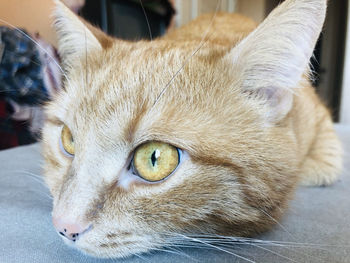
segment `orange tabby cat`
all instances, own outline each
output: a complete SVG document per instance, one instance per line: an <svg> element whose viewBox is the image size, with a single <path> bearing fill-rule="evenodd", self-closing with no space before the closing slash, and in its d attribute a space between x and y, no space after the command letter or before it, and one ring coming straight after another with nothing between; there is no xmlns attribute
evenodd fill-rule
<svg viewBox="0 0 350 263"><path fill-rule="evenodd" d="M171 243L172 239L188 233L204 233L245 236L253 235L270 228L281 215L298 182L307 185L327 185L335 181L341 167L341 147L336 135L327 109L321 104L308 80L308 64L325 18L326 0L287 0L272 12L264 22L256 28L252 21L239 15L221 13L204 16L162 38L151 41L128 42L112 38L82 21L58 1L55 13L59 49L66 73L65 88L47 107L49 118L43 132L43 148L45 159L45 177L54 199L53 220L56 229L67 243L91 255L102 257L120 257L145 251Z"/></svg>

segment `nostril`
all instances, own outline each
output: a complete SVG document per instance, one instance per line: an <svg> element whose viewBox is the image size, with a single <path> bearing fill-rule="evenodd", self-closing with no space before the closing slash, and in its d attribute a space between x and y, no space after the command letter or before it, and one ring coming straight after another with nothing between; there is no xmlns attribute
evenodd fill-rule
<svg viewBox="0 0 350 263"><path fill-rule="evenodd" d="M53 217L53 222L54 226L59 234L64 237L75 242L77 239L79 237L86 232L91 229L91 225L89 225L81 223L74 223L61 219L63 218Z"/></svg>

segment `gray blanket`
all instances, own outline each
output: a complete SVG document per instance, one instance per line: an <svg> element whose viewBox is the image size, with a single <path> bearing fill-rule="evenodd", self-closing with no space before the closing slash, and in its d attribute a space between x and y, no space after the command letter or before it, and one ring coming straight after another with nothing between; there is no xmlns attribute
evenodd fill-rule
<svg viewBox="0 0 350 263"><path fill-rule="evenodd" d="M36 144L0 152L0 263L17 262L53 263L58 262L124 262L128 263L133 262L266 262L270 263L277 262L350 262L350 160L350 127L337 126L338 132L344 144L345 150L345 165L343 173L338 182L334 186L317 188L300 188L281 222L271 230L258 238L267 242L252 242L237 244L221 244L218 249L198 243L198 248L165 249L168 251L159 251L129 258L125 260L101 260L92 258L70 248L65 245L54 229L51 222L51 200L49 192L43 183L40 174L40 167L42 160L40 156L40 145Z"/></svg>

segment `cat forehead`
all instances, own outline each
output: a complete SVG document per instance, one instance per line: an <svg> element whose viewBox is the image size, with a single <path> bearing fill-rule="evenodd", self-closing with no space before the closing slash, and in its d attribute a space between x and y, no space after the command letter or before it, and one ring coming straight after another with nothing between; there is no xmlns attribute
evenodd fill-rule
<svg viewBox="0 0 350 263"><path fill-rule="evenodd" d="M90 54L86 59L82 58L74 69L69 73L65 89L54 102L53 112L76 133L80 133L85 136L86 129L94 129L104 138L118 140L122 138L132 141L134 139L150 140L155 139L169 142L181 146L187 143L188 148L197 143L194 134L205 133L210 128L220 130L224 121L217 117L218 106L221 112L229 113L228 118L235 118L235 110L243 111L244 107L239 105L238 92L232 82L235 77L230 68L219 61L225 50L203 47L195 56L191 57L198 43L186 48L175 45L171 48L155 48L150 45L143 45L138 44L107 50L97 54ZM228 106L233 104L237 104L236 109ZM85 69L86 61L88 65Z"/></svg>
<svg viewBox="0 0 350 263"><path fill-rule="evenodd" d="M219 62L225 51L221 48L209 48L203 47L194 57L193 52L198 44L192 43L180 46L174 43L169 45L162 44L158 45L145 44L141 42L122 47L119 45L95 54L90 54L86 58L82 58L67 76L65 98L60 100L63 108L67 108L69 104L82 104L78 108L85 112L90 109L86 105L93 107L100 103L110 105L103 107L128 107L129 110L144 102L152 103L156 101L158 96L166 89L163 100L170 99L174 104L181 96L197 98L194 94L211 92L206 85L214 86L216 78L222 80L233 75L228 73L229 69Z"/></svg>
<svg viewBox="0 0 350 263"><path fill-rule="evenodd" d="M212 63L220 62L220 58L226 54L231 49L228 47L203 43L196 41L181 41L183 42L158 40L153 42L145 41L141 41L133 43L121 43L117 42L111 47L96 53L90 54L93 62L91 66L95 66L100 69L111 67L110 73L129 74L141 75L147 72L150 78L153 76L158 77L166 77L167 74L176 72L191 62L195 62L198 66L203 65L207 67ZM199 66L196 70L200 70ZM81 64L84 65L84 60Z"/></svg>

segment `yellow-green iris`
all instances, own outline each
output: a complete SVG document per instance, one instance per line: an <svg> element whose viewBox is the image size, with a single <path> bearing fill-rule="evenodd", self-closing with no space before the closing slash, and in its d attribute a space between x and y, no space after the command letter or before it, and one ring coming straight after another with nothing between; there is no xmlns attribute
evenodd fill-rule
<svg viewBox="0 0 350 263"><path fill-rule="evenodd" d="M163 179L169 175L175 170L179 163L179 153L177 148L173 146L166 143L158 142L148 142L138 147L135 152L134 156L133 165L136 170L137 174L145 180L154 182L159 181Z"/></svg>
<svg viewBox="0 0 350 263"><path fill-rule="evenodd" d="M64 125L62 129L61 135L61 139L62 145L64 149L68 154L73 155L74 155L75 152L74 143L73 137L69 128L65 125Z"/></svg>

